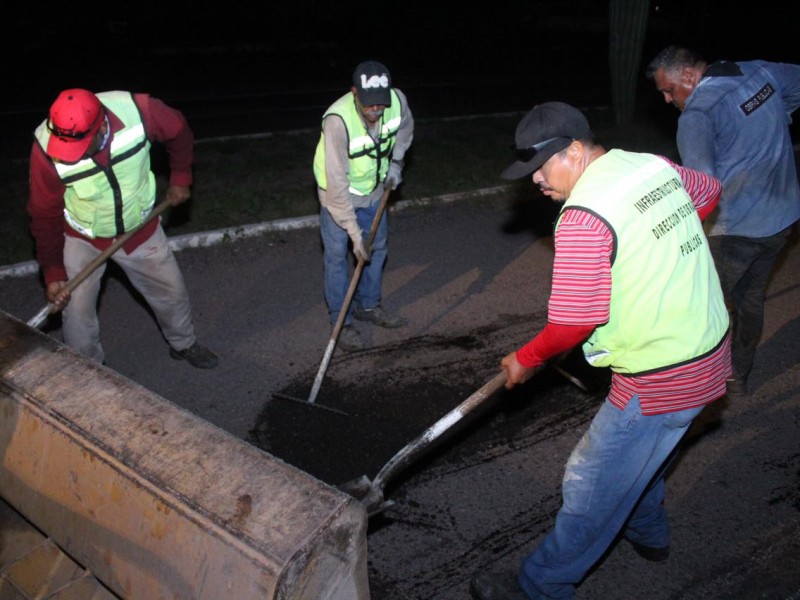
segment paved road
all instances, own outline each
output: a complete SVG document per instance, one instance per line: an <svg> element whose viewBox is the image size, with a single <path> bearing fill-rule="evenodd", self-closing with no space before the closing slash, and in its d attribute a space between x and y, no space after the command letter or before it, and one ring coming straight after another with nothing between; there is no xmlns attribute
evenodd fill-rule
<svg viewBox="0 0 800 600"><path fill-rule="evenodd" d="M554 211L548 200L534 201L525 185L516 193L391 212L390 259L386 269L385 304L410 320L403 330L379 330L359 325L371 347L361 353L335 353L317 402L347 412L348 417L274 396L277 392L306 398L330 335L321 290L321 252L317 229L301 229L177 253L193 298L199 338L221 355L219 368L205 372L172 360L152 318L111 268L100 309L108 366L191 412L335 485L364 474L372 477L395 452L495 374L499 358L536 332L544 322L552 254L550 231ZM767 321L747 402L719 402L696 423L685 452L668 479L668 502L673 524L673 555L665 564L644 563L625 542L615 546L579 589L579 599L800 599L800 366L797 359L800 334L800 249L794 237L769 288ZM512 568L550 528L560 501L560 479L566 459L602 399L602 392L585 393L552 372L544 372L515 393L500 393L389 483L386 495L397 504L372 521L369 536L371 587L375 600L465 600L471 573L482 568ZM41 286L35 276L0 279L0 308L26 321L41 307ZM571 358L568 367L585 378L585 365ZM56 321L46 334L60 336ZM602 375L586 381L603 384Z"/></svg>

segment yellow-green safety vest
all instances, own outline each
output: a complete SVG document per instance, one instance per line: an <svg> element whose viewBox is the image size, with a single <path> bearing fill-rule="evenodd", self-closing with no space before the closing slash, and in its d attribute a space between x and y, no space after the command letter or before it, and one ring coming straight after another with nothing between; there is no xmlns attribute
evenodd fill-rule
<svg viewBox="0 0 800 600"><path fill-rule="evenodd" d="M612 232L614 243L611 271L612 282L609 322L597 327L582 347L588 363L624 374L637 375L663 370L694 360L715 350L728 331L728 317L718 277L696 209L678 173L665 161L653 155L612 150L597 159L587 167L562 209L586 210L601 219Z"/></svg>
<svg viewBox="0 0 800 600"><path fill-rule="evenodd" d="M348 140L349 172L348 176L350 192L356 195L365 196L371 193L386 176L389 168L390 156L396 140L396 135L401 123L401 106L397 93L391 89L392 104L386 107L378 127L379 138L377 142L369 134L356 104L355 96L349 92L332 104L323 116L323 120L330 115L337 115L342 118L347 130ZM325 140L322 132L315 153L313 169L317 184L322 190L327 188L325 164Z"/></svg>
<svg viewBox="0 0 800 600"><path fill-rule="evenodd" d="M150 147L139 111L130 92L115 91L98 93L99 100L122 121L124 128L114 133L110 149L110 160L107 167L100 166L90 157L71 164L53 161L57 172L66 187L64 196L65 208L65 218L72 228L89 238L114 238L140 225L151 212L156 196L156 186L155 177L150 168ZM35 136L42 148L47 149L50 134L45 121L36 128Z"/></svg>

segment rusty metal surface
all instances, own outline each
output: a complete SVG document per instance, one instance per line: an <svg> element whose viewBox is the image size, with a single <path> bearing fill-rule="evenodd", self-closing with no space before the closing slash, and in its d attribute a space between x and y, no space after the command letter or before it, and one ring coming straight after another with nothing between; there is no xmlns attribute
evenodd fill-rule
<svg viewBox="0 0 800 600"><path fill-rule="evenodd" d="M168 402L110 370L94 364L3 312L0 316L0 489L5 500L90 570L115 593L128 598L323 598L355 600L369 598L366 570L366 518L362 507L349 497Z"/></svg>
<svg viewBox="0 0 800 600"><path fill-rule="evenodd" d="M0 500L0 600L31 600L56 597L60 600L113 600L118 598L97 580L90 572L70 558L49 538L37 529L6 503Z"/></svg>

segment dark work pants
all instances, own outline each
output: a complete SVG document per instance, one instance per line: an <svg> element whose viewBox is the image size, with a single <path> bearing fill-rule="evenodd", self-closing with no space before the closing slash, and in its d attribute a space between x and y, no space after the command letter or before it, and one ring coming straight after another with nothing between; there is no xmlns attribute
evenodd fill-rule
<svg viewBox="0 0 800 600"><path fill-rule="evenodd" d="M756 349L763 329L765 294L770 275L777 259L789 236L791 226L770 237L753 238L749 237L725 235L708 237L709 245L720 280L726 303L731 314L732 340L732 357L734 376L745 383L752 368Z"/></svg>

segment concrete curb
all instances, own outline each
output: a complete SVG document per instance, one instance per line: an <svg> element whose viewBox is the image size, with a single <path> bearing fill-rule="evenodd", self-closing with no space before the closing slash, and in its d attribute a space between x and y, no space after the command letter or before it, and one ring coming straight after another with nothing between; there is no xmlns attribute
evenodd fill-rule
<svg viewBox="0 0 800 600"><path fill-rule="evenodd" d="M175 252L187 248L208 247L218 243L232 242L270 232L291 230L319 226L319 215L308 216L282 219L259 223L169 237L169 245ZM392 210L403 210L408 208L429 205L435 203L445 203L506 192L514 186L504 185L494 187L419 199L401 201L391 205ZM38 272L39 268L37 261L27 261L6 266L0 266L0 278L29 276Z"/></svg>

